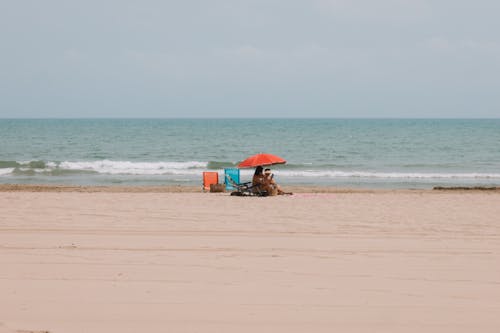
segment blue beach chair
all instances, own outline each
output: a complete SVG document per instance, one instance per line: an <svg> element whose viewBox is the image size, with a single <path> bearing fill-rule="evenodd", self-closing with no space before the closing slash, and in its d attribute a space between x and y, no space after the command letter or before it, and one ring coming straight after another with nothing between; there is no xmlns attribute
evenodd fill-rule
<svg viewBox="0 0 500 333"><path fill-rule="evenodd" d="M236 190L234 183L240 184L240 170L236 168L226 168L225 170L224 168L225 175L224 180L226 188L226 190ZM232 182L229 180L232 179Z"/></svg>
<svg viewBox="0 0 500 333"><path fill-rule="evenodd" d="M268 196L268 195L267 191L261 189L259 185L252 185L252 182L238 183L234 181L230 175L226 175L226 181L235 189L232 193L231 191L231 196Z"/></svg>

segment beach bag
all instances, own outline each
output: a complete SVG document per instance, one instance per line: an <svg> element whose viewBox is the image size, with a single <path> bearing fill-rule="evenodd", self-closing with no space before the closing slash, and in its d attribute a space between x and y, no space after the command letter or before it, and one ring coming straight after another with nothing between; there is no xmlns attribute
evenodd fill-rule
<svg viewBox="0 0 500 333"><path fill-rule="evenodd" d="M225 192L225 184L210 184L210 192L214 193L217 192Z"/></svg>

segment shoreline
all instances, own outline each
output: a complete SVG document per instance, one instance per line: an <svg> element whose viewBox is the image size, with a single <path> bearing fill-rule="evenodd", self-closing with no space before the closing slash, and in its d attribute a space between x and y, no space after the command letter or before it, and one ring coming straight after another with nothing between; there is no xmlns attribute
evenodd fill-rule
<svg viewBox="0 0 500 333"><path fill-rule="evenodd" d="M125 186L91 185L86 186L70 185L27 184L26 184L0 184L0 192L73 192L96 193L204 193L201 186L175 185L151 186ZM285 186L286 190L295 193L405 193L409 192L414 193L424 193L450 191L457 192L500 192L500 187L473 186L469 187L461 186L452 186L448 187L438 186L428 189L413 189L409 188L405 189L357 188L349 188L330 186ZM229 190L224 193L230 193Z"/></svg>

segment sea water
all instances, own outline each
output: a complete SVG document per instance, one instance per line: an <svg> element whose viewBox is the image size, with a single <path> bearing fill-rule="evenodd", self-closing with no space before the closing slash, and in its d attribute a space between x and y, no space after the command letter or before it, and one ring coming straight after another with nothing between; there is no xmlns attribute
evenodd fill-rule
<svg viewBox="0 0 500 333"><path fill-rule="evenodd" d="M253 154L264 152L279 155L287 160L287 164L273 167L276 178L280 184L382 188L430 188L434 186L500 186L500 119L481 120L407 119L39 119L0 119L0 183L23 184L124 185L201 185L202 171L218 171L222 176L224 168L236 166L238 162ZM243 181L250 179L253 170L242 170Z"/></svg>

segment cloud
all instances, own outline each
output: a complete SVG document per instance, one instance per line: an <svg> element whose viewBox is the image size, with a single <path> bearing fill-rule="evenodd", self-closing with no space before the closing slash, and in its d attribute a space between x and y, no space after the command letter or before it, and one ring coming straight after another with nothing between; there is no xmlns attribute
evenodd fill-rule
<svg viewBox="0 0 500 333"><path fill-rule="evenodd" d="M461 49L470 50L477 50L487 52L492 52L496 53L500 52L500 42L494 41L487 41L467 40L461 40L457 42L457 47Z"/></svg>
<svg viewBox="0 0 500 333"><path fill-rule="evenodd" d="M352 21L380 22L390 22L394 21L405 22L424 19L429 17L432 12L432 7L428 1L422 0L341 0L315 0L316 6L334 16L345 20Z"/></svg>
<svg viewBox="0 0 500 333"><path fill-rule="evenodd" d="M451 42L447 39L442 37L432 37L424 43L424 45L432 49L445 50L450 49L451 45L452 46Z"/></svg>
<svg viewBox="0 0 500 333"><path fill-rule="evenodd" d="M216 48L211 51L214 56L220 56L236 58L243 59L255 59L263 57L265 55L265 51L261 48L252 45L246 44L248 45L243 45L232 47Z"/></svg>
<svg viewBox="0 0 500 333"><path fill-rule="evenodd" d="M441 51L460 52L478 52L486 54L494 54L500 52L500 42L489 40L456 39L447 38L441 37L433 37L422 43L423 47L430 49Z"/></svg>
<svg viewBox="0 0 500 333"><path fill-rule="evenodd" d="M438 91L449 97L458 90L465 91L472 97L491 91L487 98L470 99L488 105L498 105L495 88L499 85L500 70L499 1L413 0L277 0L155 1L135 2L129 0L101 2L91 0L83 3L47 1L37 5L33 2L28 6L22 2L3 2L0 14L0 35L2 54L0 64L0 106L12 105L29 110L44 106L25 96L37 97L51 110L54 106L67 113L76 108L97 109L113 97L133 114L132 105L151 104L151 109L162 108L165 104L182 106L183 110L191 110L193 115L207 108L234 110L252 105L257 109L272 110L307 102L323 109L322 115L328 115L331 109L342 110L337 103L341 99L346 107L353 103L366 110L392 108L390 101L398 98L397 91L406 93L400 101L412 100L416 109L444 101ZM411 97L426 95L428 100ZM454 109L442 110L453 115ZM365 96L375 96L369 103ZM225 107L229 97L232 105Z"/></svg>

